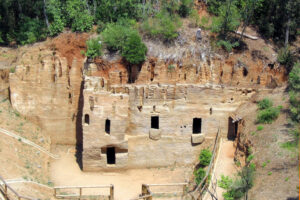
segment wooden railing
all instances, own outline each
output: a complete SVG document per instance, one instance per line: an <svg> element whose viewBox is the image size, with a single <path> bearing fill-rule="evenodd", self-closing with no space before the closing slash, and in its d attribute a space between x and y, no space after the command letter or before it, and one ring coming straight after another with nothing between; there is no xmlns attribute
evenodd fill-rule
<svg viewBox="0 0 300 200"><path fill-rule="evenodd" d="M57 198L80 198L78 199L85 198L94 198L103 197L107 197L107 199L112 200L114 199L114 186L112 185L101 185L97 186L66 186L54 187L54 197ZM84 191L82 190L87 189L102 189L100 188L105 188L109 189L109 195L92 194L88 195L87 194L83 194ZM77 193L75 194L68 194L65 192L63 191L67 191L69 190L77 190Z"/></svg>
<svg viewBox="0 0 300 200"><path fill-rule="evenodd" d="M219 126L215 140L214 146L212 154L212 158L208 167L206 171L206 175L194 190L189 192L193 199L199 199L201 200L203 196L209 185L209 176L214 168L214 167L216 163L217 155L220 144L220 135L221 133L220 126Z"/></svg>
<svg viewBox="0 0 300 200"><path fill-rule="evenodd" d="M139 198L139 199L148 200L152 200L154 196L161 195L176 194L177 197L180 193L182 197L186 195L188 183L173 183L169 184L142 184L142 193ZM173 191L168 190L168 192L152 192L150 189L150 187L175 187L177 186L182 187L182 192L177 193L178 189L176 192L171 192Z"/></svg>
<svg viewBox="0 0 300 200"><path fill-rule="evenodd" d="M4 198L8 200L8 199L11 200L35 200L35 199L27 197L20 195L11 187L6 183L4 179L0 176L0 191L4 197Z"/></svg>

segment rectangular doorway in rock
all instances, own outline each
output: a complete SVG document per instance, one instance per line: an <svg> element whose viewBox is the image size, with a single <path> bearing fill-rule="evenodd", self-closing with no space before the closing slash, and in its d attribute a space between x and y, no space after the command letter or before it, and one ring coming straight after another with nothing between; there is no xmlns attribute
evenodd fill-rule
<svg viewBox="0 0 300 200"><path fill-rule="evenodd" d="M105 132L108 134L110 134L110 126L111 124L109 119L106 119L105 124Z"/></svg>
<svg viewBox="0 0 300 200"><path fill-rule="evenodd" d="M107 147L106 152L107 160L107 164L115 164L116 162L115 147Z"/></svg>
<svg viewBox="0 0 300 200"><path fill-rule="evenodd" d="M200 134L201 133L202 123L202 119L200 118L193 118L193 134Z"/></svg>
<svg viewBox="0 0 300 200"><path fill-rule="evenodd" d="M228 120L228 132L227 136L228 140L235 140L236 136L237 136L238 128L238 121L234 121L233 118L229 117Z"/></svg>
<svg viewBox="0 0 300 200"><path fill-rule="evenodd" d="M159 129L159 116L151 116L151 128L155 129Z"/></svg>

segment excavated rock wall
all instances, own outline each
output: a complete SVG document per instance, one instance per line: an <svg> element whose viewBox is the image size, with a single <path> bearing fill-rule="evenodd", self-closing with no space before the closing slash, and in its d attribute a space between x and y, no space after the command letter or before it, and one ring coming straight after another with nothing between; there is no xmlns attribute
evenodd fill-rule
<svg viewBox="0 0 300 200"><path fill-rule="evenodd" d="M10 80L11 101L13 108L20 112L20 113L36 122L47 131L50 135L53 143L68 144L76 144L76 119L82 74L81 71L82 62L73 61L72 65L68 68L67 60L56 55L54 55L52 51L36 49L36 51L31 51L22 55L22 64L16 67L15 73L10 73L9 82Z"/></svg>
<svg viewBox="0 0 300 200"><path fill-rule="evenodd" d="M255 92L251 89L223 88L219 86L207 86L200 84L121 84L112 84L103 77L86 76L83 94L84 99L83 114L83 170L88 171L106 170L136 168L170 166L174 164L185 165L191 164L196 161L201 149L211 146L213 142L219 126L220 126L223 136L226 137L228 126L228 116L237 109L240 104L248 100ZM115 164L112 165L108 164L107 155L107 148L115 147ZM201 118L201 133L197 134L193 134L193 118ZM159 116L159 129L151 128L151 117ZM110 120L110 132L106 131L106 121Z"/></svg>

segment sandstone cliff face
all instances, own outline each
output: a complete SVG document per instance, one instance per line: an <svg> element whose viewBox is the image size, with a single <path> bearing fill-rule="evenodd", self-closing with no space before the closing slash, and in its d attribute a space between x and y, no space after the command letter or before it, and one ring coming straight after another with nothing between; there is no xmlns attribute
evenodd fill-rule
<svg viewBox="0 0 300 200"><path fill-rule="evenodd" d="M69 67L66 59L56 55L53 51L42 49L38 45L33 47L28 51L23 53L22 57L19 59L22 61L16 68L15 73L10 73L9 82L10 80L11 101L13 108L20 112L23 115L35 121L51 135L52 142L63 144L75 144L76 140L75 134L76 132L76 118L81 82L81 69L82 63L74 60L70 67Z"/></svg>

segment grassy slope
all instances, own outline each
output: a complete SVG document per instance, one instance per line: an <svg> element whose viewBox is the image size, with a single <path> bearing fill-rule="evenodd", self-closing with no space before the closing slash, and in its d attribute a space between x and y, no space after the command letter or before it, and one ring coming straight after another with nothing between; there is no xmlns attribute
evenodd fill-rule
<svg viewBox="0 0 300 200"><path fill-rule="evenodd" d="M250 200L270 200L268 199L276 200L287 200L298 199L299 184L298 180L299 174L298 162L299 164L298 149L294 148L287 149L281 147L282 143L289 141L292 139L288 132L290 128L288 124L288 116L287 112L288 104L288 94L284 92L285 88L279 88L272 91L260 91L253 101L245 104L239 109L238 113L246 122L245 132L244 132L253 145L252 150L255 157L253 160L257 167L256 176L254 186L249 193ZM266 97L270 99L274 102L274 106L283 106L283 108L277 120L276 120L271 124L263 124L263 130L259 131L256 129L260 124L255 124L257 112L258 111L256 101L261 100Z"/></svg>

